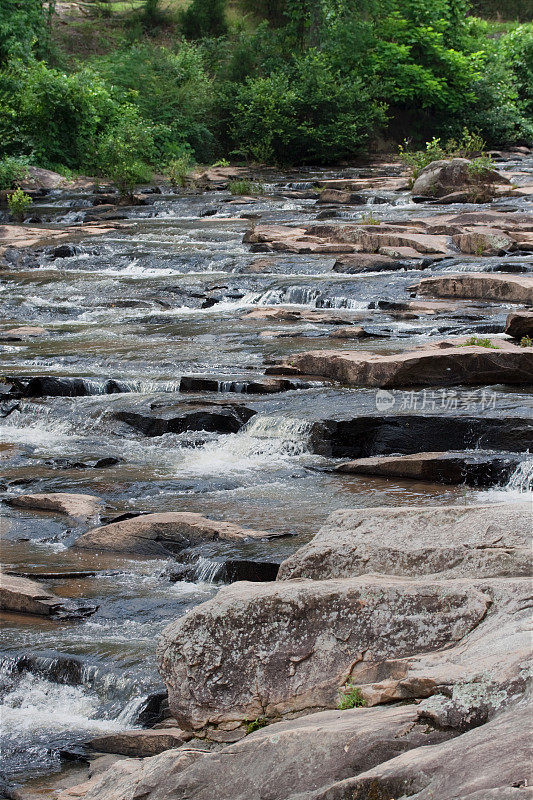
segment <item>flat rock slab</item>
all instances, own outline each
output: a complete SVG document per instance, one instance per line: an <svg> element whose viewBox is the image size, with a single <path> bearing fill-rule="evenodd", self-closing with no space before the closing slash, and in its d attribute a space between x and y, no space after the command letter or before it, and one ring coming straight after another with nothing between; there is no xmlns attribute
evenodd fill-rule
<svg viewBox="0 0 533 800"><path fill-rule="evenodd" d="M6 611L65 619L85 617L95 613L98 607L97 605L66 599L53 594L41 584L26 578L12 576L0 573L0 609Z"/></svg>
<svg viewBox="0 0 533 800"><path fill-rule="evenodd" d="M262 306L246 312L245 319L260 320L269 320L287 322L300 322L304 321L319 324L340 324L345 325L357 320L366 318L366 315L356 313L310 309L294 309L275 307Z"/></svg>
<svg viewBox="0 0 533 800"><path fill-rule="evenodd" d="M320 580L352 577L371 572L413 577L430 574L436 578L518 576L527 576L531 568L531 505L524 502L492 505L427 507L381 507L335 511L311 541L282 562L278 575L278 581L299 578Z"/></svg>
<svg viewBox="0 0 533 800"><path fill-rule="evenodd" d="M99 497L83 494L55 493L47 494L27 494L5 499L5 503L16 508L51 512L62 514L77 518L88 518L96 516L104 503Z"/></svg>
<svg viewBox="0 0 533 800"><path fill-rule="evenodd" d="M514 338L519 340L525 337L533 338L533 311L517 311L509 314L506 320L505 331L506 334Z"/></svg>
<svg viewBox="0 0 533 800"><path fill-rule="evenodd" d="M364 475L405 478L421 481L449 484L465 484L473 486L491 486L505 484L516 468L524 459L516 454L475 451L467 452L463 451L447 452L427 452L396 456L383 456L357 459L335 467L335 472Z"/></svg>
<svg viewBox="0 0 533 800"><path fill-rule="evenodd" d="M499 343L493 348L478 346L456 346L451 342L393 355L378 355L365 351L335 350L323 350L303 352L293 355L283 363L288 366L294 367L307 374L321 376L354 386L382 388L395 388L417 386L474 386L499 384L518 385L533 385L533 349L513 347L506 343Z"/></svg>
<svg viewBox="0 0 533 800"><path fill-rule="evenodd" d="M77 548L139 554L153 556L168 555L204 541L220 539L239 541L275 538L281 534L246 529L232 523L212 520L198 513L186 512L165 512L143 515L113 523L88 531L76 540L73 546Z"/></svg>
<svg viewBox="0 0 533 800"><path fill-rule="evenodd" d="M165 629L158 650L160 671L169 691L169 705L180 726L187 730L265 716L274 717L293 712L337 706L339 690L355 672L367 675L382 661L439 649L458 641L479 624L486 614L491 601L484 591L459 582L412 581L386 576L367 576L350 579L316 581L294 580L267 584L237 583L220 590L216 598L197 607ZM232 641L232 659L227 658L227 641Z"/></svg>
<svg viewBox="0 0 533 800"><path fill-rule="evenodd" d="M437 297L486 300L492 302L514 303L526 305L533 305L533 276L523 275L475 273L463 273L456 275L422 278L418 288L418 294Z"/></svg>
<svg viewBox="0 0 533 800"><path fill-rule="evenodd" d="M179 747L192 738L191 734L174 727L161 729L138 729L108 734L94 738L87 745L92 749L104 753L112 753L137 758L151 757L170 749Z"/></svg>
<svg viewBox="0 0 533 800"><path fill-rule="evenodd" d="M21 341L28 338L32 338L48 334L47 333L46 329L36 326L26 326L28 325L14 328L2 330L0 333L0 341L10 342L15 341Z"/></svg>
<svg viewBox="0 0 533 800"><path fill-rule="evenodd" d="M201 800L255 800L262 798L285 800L295 797L307 798L308 792L327 787L338 781L375 766L413 748L435 744L448 739L450 734L434 731L417 722L416 707L399 707L320 712L298 719L275 724L251 734L243 740L217 751L205 753L188 765L183 751L178 751L138 764L131 773L123 762L94 780L83 795L88 800L112 800L118 790L124 798L131 798L130 790L134 787L145 800L162 800L167 797ZM65 793L63 800L73 796Z"/></svg>

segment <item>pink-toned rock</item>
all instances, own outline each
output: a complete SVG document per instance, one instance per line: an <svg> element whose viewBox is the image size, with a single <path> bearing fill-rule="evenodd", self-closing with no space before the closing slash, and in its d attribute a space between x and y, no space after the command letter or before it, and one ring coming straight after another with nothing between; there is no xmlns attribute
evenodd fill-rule
<svg viewBox="0 0 533 800"><path fill-rule="evenodd" d="M67 618L79 618L94 614L98 606L57 596L40 583L23 577L8 575L0 572L0 610L41 616Z"/></svg>
<svg viewBox="0 0 533 800"><path fill-rule="evenodd" d="M307 374L325 377L353 386L391 388L419 386L488 385L499 383L513 385L533 384L533 352L503 341L494 348L479 346L458 346L453 342L443 342L427 347L403 353L383 356L364 351L342 351L329 350L301 352L287 359L285 363Z"/></svg>
<svg viewBox="0 0 533 800"><path fill-rule="evenodd" d="M221 539L239 541L269 539L281 535L276 533L246 529L232 523L208 519L199 513L185 512L165 512L143 515L113 523L88 531L75 541L74 547L84 549L134 553L151 556L168 555L204 541Z"/></svg>
<svg viewBox="0 0 533 800"><path fill-rule="evenodd" d="M412 187L413 195L429 197L443 197L457 191L470 191L473 197L476 190L481 191L494 184L511 184L508 179L496 171L491 169L477 170L472 170L472 161L462 158L455 158L446 160L439 160L432 162L421 170Z"/></svg>
<svg viewBox="0 0 533 800"><path fill-rule="evenodd" d="M67 515L77 518L89 518L96 515L102 506L102 500L95 496L81 494L59 493L51 493L47 494L27 494L9 498L5 501L10 505L17 508L53 512Z"/></svg>
<svg viewBox="0 0 533 800"><path fill-rule="evenodd" d="M192 734L184 731L178 727L159 729L137 729L102 735L91 740L88 745L94 750L104 753L112 753L137 758L151 757L170 749L179 747L192 738Z"/></svg>
<svg viewBox="0 0 533 800"><path fill-rule="evenodd" d="M0 331L0 341L20 341L26 338L31 338L44 335L48 332L44 328L36 326L19 326L21 327L12 328Z"/></svg>
<svg viewBox="0 0 533 800"><path fill-rule="evenodd" d="M533 311L519 311L509 314L506 320L505 331L506 334L514 338L519 340L525 337L533 338Z"/></svg>
<svg viewBox="0 0 533 800"><path fill-rule="evenodd" d="M423 278L420 282L418 289L418 294L440 297L448 297L464 299L476 299L495 302L504 302L533 305L533 276L526 275L474 273L461 273L463 274Z"/></svg>
<svg viewBox="0 0 533 800"><path fill-rule="evenodd" d="M478 227L474 231L453 235L452 240L462 253L487 256L494 255L501 255L513 249L516 245L515 240L498 229L483 227Z"/></svg>
<svg viewBox="0 0 533 800"><path fill-rule="evenodd" d="M446 236L440 236L417 233L382 233L377 231L375 232L364 232L358 237L358 241L364 252L375 253L384 247L389 248L408 247L419 253L426 254L436 254L445 255L447 251Z"/></svg>

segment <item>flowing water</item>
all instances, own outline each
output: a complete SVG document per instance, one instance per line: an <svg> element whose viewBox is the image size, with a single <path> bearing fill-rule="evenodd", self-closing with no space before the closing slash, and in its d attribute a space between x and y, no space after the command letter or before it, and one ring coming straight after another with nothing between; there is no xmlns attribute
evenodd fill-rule
<svg viewBox="0 0 533 800"><path fill-rule="evenodd" d="M4 657L0 663L0 695L5 773L16 781L59 768L61 754L99 733L134 726L148 694L161 688L154 655L156 635L171 621L217 593L221 557L280 560L313 535L331 510L343 507L493 502L531 490L531 462L518 468L506 489L484 490L335 474L328 470L333 461L316 446L317 423L376 411L376 393L314 383L309 388L270 395L242 394L245 382L263 375L264 364L301 349L347 347L341 340L327 338L334 326L303 321L292 324L247 318L246 311L259 305L343 310L389 336L349 347L392 353L437 335L502 329L509 307L478 307L470 317L452 312L405 321L376 308L378 302L408 300L407 287L420 278L419 270L353 275L331 272L335 257L276 253L267 274L249 274L248 267L257 258L241 240L251 222L241 214L261 214L261 223L309 223L318 215L314 200L283 196L289 190L309 188L317 177L332 177L341 173L310 171L292 175L269 175L266 195L254 202L235 202L227 192L209 191L200 196L152 195L153 204L127 210L127 222L104 235L73 235L71 254L55 258L52 247L22 255L8 250L2 278L3 329L29 324L46 328L47 335L1 344L1 375L81 379L84 396L5 400L0 422L2 487L7 497L27 492L67 491L99 495L105 500L107 519L126 512L193 511L253 528L293 534L270 542L211 544L200 553L190 582L168 580L170 559L143 560L71 550L69 546L88 526L58 515L2 508L3 560L9 569L29 574L89 570L94 575L48 580L47 585L60 596L88 598L100 605L96 614L80 622L58 621L3 614ZM149 437L117 419L117 412L143 411L220 398L248 406L257 414L237 433L223 434L199 431ZM32 209L52 230L83 221L92 203L89 193L53 192ZM411 203L409 193L368 192L368 203L382 220L401 220L441 211ZM490 386L492 415L521 416L532 406L530 393ZM459 256L432 271L501 269L510 258L516 269L531 270L531 259L523 256L478 259ZM179 393L181 375L190 373L217 376L219 392ZM353 207L338 210L339 219L357 219L366 209ZM411 396L398 392L398 408L409 400L412 413L417 413ZM446 207L446 213L479 206ZM526 209L525 200L512 201L518 209ZM470 402L457 412L472 414Z"/></svg>

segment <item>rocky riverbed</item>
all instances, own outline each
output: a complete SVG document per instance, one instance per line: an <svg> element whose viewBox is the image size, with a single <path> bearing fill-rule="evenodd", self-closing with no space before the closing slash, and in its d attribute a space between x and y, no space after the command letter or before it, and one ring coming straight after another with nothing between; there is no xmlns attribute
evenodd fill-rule
<svg viewBox="0 0 533 800"><path fill-rule="evenodd" d="M3 307L0 333L3 578L0 591L4 643L0 688L6 797L105 800L220 798L250 800L522 797L527 790L526 718L533 428L533 256L533 154L522 150L495 154L499 176L487 177L480 193L460 163L435 171L411 191L398 163L383 160L340 170L256 171L250 176L265 187L260 197L234 197L227 182L244 171L221 167L197 175L195 188L174 192L166 185L141 188L130 205L86 180L74 186L36 174L31 222L16 226L0 218Z"/></svg>

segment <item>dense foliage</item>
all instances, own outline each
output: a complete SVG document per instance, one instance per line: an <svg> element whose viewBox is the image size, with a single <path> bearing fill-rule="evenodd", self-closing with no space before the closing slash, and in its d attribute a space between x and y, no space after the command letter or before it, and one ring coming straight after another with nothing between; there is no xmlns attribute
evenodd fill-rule
<svg viewBox="0 0 533 800"><path fill-rule="evenodd" d="M285 163L329 163L349 159L380 141L393 148L408 138L415 146L436 136L444 141L461 136L466 125L492 147L530 141L533 136L533 24L498 25L469 15L466 0L240 0L240 16L222 0L194 0L169 21L156 0L146 0L143 16L128 21L123 38L101 55L87 54L83 60L66 59L53 36L54 0L0 0L0 156L30 160L40 166L109 175L126 191L137 182L148 178L153 168L169 168L178 174L194 159L205 163L222 156Z"/></svg>

